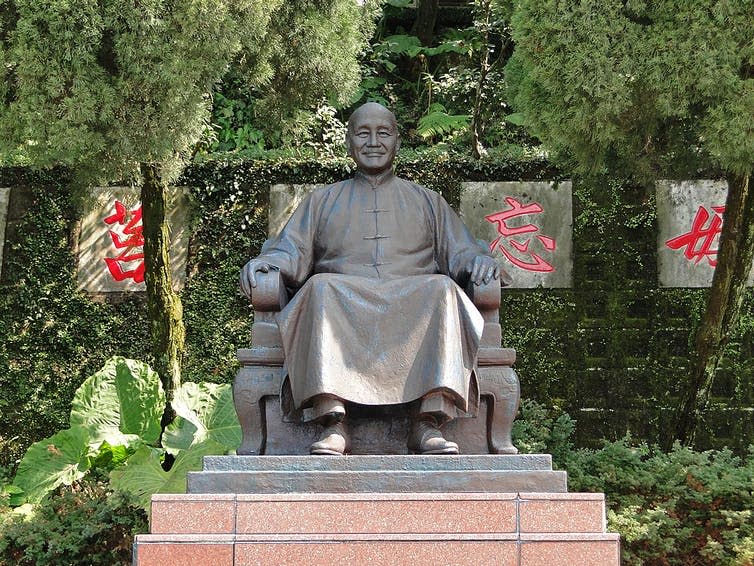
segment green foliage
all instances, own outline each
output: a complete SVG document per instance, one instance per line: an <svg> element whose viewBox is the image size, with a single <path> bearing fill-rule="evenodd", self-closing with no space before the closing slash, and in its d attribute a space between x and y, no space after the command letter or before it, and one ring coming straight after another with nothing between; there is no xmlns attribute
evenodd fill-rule
<svg viewBox="0 0 754 566"><path fill-rule="evenodd" d="M120 357L112 357L100 371L90 377L79 387L72 402L70 421L72 427L79 426L88 429L90 445L97 446L102 440L112 445L128 445L134 442L156 443L160 435L160 421L165 401L165 397L158 375L145 364Z"/></svg>
<svg viewBox="0 0 754 566"><path fill-rule="evenodd" d="M107 358L117 352L133 358L148 349L143 313L143 297L132 295L117 303L98 302L78 291L73 257L69 245L69 236L75 214L74 201L65 185L68 179L64 171L54 170L48 173L31 175L22 170L15 172L4 170L2 186L17 186L14 196L23 207L23 218L8 225L4 253L0 299L0 387L3 392L0 403L0 462L8 464L18 459L30 444L67 426L73 394L84 379L101 367Z"/></svg>
<svg viewBox="0 0 754 566"><path fill-rule="evenodd" d="M130 454L128 448L134 445L157 442L160 432L159 420L165 400L158 376L145 364L115 356L107 361L104 367L81 385L74 396L70 420L71 427L33 444L28 450L19 464L13 485L24 491L11 497L11 504L18 505L22 502L38 503L53 489L62 484L69 485L82 478L94 462L107 469L124 462Z"/></svg>
<svg viewBox="0 0 754 566"><path fill-rule="evenodd" d="M0 563L4 566L61 566L95 564L114 566L119 565L126 566L131 564L133 535L148 531L148 518L144 511L136 505L129 496L112 491L101 478L92 477L59 489L54 496L38 506L31 514L26 514L0 511Z"/></svg>
<svg viewBox="0 0 754 566"><path fill-rule="evenodd" d="M656 2L589 1L565 5L555 0L517 2L512 22L516 53L506 69L516 110L524 114L535 135L561 154L573 154L580 165L594 171L606 163L642 175L667 174L668 169L698 168L704 159L732 172L750 172L754 161L754 143L748 118L754 113L754 49L751 43L751 16L754 6L750 0L735 2L724 1L708 6L701 3L667 0Z"/></svg>
<svg viewBox="0 0 754 566"><path fill-rule="evenodd" d="M468 127L470 115L449 115L444 106L438 103L434 103L430 108L428 113L420 119L417 128L417 134L426 140L439 137L448 137L455 133Z"/></svg>
<svg viewBox="0 0 754 566"><path fill-rule="evenodd" d="M552 453L554 466L567 471L569 492L601 492L606 494L608 531L621 534L621 564L640 566L733 565L751 565L754 549L754 524L751 510L754 503L754 450L741 459L727 450L699 452L677 445L667 453L626 436L616 442L604 442L600 449L573 449L570 438L575 423L567 413L530 401L523 401L518 419L514 423L514 444L524 453Z"/></svg>
<svg viewBox="0 0 754 566"><path fill-rule="evenodd" d="M214 83L220 79L230 59L246 45L255 46L266 30L271 13L280 1L179 2L172 1L126 6L119 2L86 0L76 3L13 1L18 18L14 28L2 30L10 39L5 49L6 62L14 71L9 97L0 99L0 125L5 152L22 146L36 164L67 164L90 170L108 179L128 178L138 162L175 163L176 158L185 157L202 132L208 115L208 97Z"/></svg>
<svg viewBox="0 0 754 566"><path fill-rule="evenodd" d="M213 97L212 123L213 133L208 141L208 151L215 152L244 151L260 151L264 149L265 144L263 132L254 127L254 106L253 101L245 101L243 95L237 95L233 98L229 98L221 92L216 92Z"/></svg>
<svg viewBox="0 0 754 566"><path fill-rule="evenodd" d="M130 494L141 507L148 511L151 506L151 495L155 493L186 493L186 476L189 471L201 470L203 456L222 454L226 451L225 447L211 440L206 440L180 452L167 472L163 466L163 452L143 445L128 460L125 465L114 470L110 474L110 484L116 490Z"/></svg>
<svg viewBox="0 0 754 566"><path fill-rule="evenodd" d="M171 465L165 463L166 450L155 447L160 433L159 419L165 399L158 376L146 364L114 356L99 372L86 380L75 394L71 416L71 427L32 445L20 463L12 487L2 489L10 505L18 506L25 502L38 503L60 484L69 485L81 479L91 469L109 471L115 488L135 495L140 503L148 510L151 493L161 492L180 493L185 491L186 472L200 468L202 457L209 454L220 454L236 448L240 442L240 430L229 385L186 383L176 393L175 407L179 417L170 426L165 436L165 446L174 455L180 452Z"/></svg>
<svg viewBox="0 0 754 566"><path fill-rule="evenodd" d="M166 429L162 439L163 446L174 454L211 439L223 446L225 451L235 450L241 442L241 431L233 400L232 388L229 384L195 383L183 383L176 392L173 404L177 417Z"/></svg>
<svg viewBox="0 0 754 566"><path fill-rule="evenodd" d="M512 435L514 444L521 453L544 453L552 455L555 467L562 469L568 459L573 448L571 441L571 437L575 429L575 421L566 413L556 408L549 408L530 399L524 399L521 403L519 414L514 422Z"/></svg>
<svg viewBox="0 0 754 566"><path fill-rule="evenodd" d="M50 437L35 443L28 449L17 470L14 485L23 491L23 502L38 503L53 489L61 484L69 485L83 477L90 467L90 457L92 453L87 429L81 426L75 426L61 431ZM21 505L21 494L11 499L11 504Z"/></svg>
<svg viewBox="0 0 754 566"><path fill-rule="evenodd" d="M365 46L372 33L376 2L366 2L363 7L350 0L295 0L282 3L272 16L270 25L262 41L256 56L246 59L252 68L245 71L259 86L260 99L255 103L259 118L257 122L268 140L279 143L301 142L300 121L308 117L305 111L327 100L334 106L342 106L348 102L357 88L361 75L356 56ZM264 71L259 69L262 60Z"/></svg>
<svg viewBox="0 0 754 566"><path fill-rule="evenodd" d="M569 491L605 491L608 501L608 529L620 532L622 539L622 564L651 566L697 564L704 565L734 565L751 564L754 541L754 523L751 516L754 495L751 488L754 477L754 454L750 453L744 459L734 456L729 450L697 452L676 444L671 452L665 453L644 444L635 444L628 437L616 442L608 443L599 451L576 451L568 461Z"/></svg>

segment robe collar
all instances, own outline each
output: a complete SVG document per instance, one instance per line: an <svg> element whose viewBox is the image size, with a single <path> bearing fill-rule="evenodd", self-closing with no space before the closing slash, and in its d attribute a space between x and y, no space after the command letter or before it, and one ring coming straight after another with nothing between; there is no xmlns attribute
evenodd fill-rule
<svg viewBox="0 0 754 566"><path fill-rule="evenodd" d="M378 175L368 175L358 170L354 179L372 188L376 188L389 183L396 177L391 169L388 170Z"/></svg>

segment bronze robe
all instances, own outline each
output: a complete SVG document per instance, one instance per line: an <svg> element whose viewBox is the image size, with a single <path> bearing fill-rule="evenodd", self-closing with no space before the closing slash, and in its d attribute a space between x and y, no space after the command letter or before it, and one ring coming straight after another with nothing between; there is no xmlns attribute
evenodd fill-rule
<svg viewBox="0 0 754 566"><path fill-rule="evenodd" d="M473 303L455 282L469 277L465 270L476 255L490 255L486 248L479 245L444 199L436 193L388 173L374 186L359 172L355 178L314 190L298 208L278 236L259 257L279 269L288 288L300 288L278 317L293 400L296 408L306 408L315 395L326 393L357 404L378 405L407 403L437 389L449 394L460 411L476 411L475 363L484 321Z"/></svg>

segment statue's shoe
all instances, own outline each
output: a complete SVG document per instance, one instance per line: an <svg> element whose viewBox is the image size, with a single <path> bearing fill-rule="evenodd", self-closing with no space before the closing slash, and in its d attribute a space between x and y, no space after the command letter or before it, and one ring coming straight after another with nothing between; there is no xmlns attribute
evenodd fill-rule
<svg viewBox="0 0 754 566"><path fill-rule="evenodd" d="M344 421L340 421L327 426L324 430L319 440L310 446L310 454L315 455L342 455L350 450L350 438L347 427Z"/></svg>
<svg viewBox="0 0 754 566"><path fill-rule="evenodd" d="M459 454L459 448L457 444L451 441L446 440L435 424L431 421L422 419L423 420L413 421L407 444L410 451L419 454Z"/></svg>

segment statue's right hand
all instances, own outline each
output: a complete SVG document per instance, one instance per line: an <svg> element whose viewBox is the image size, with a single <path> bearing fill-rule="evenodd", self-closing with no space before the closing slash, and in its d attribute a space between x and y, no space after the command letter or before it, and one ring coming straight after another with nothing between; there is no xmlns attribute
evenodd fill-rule
<svg viewBox="0 0 754 566"><path fill-rule="evenodd" d="M258 272L268 273L268 272L275 267L263 260L257 259L251 259L242 269L240 275L240 287L243 294L251 300L252 289L256 287L257 283L255 275Z"/></svg>

